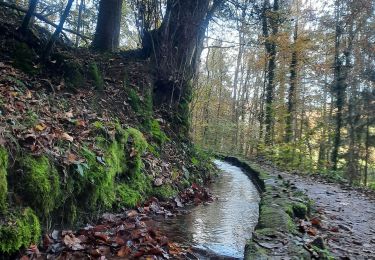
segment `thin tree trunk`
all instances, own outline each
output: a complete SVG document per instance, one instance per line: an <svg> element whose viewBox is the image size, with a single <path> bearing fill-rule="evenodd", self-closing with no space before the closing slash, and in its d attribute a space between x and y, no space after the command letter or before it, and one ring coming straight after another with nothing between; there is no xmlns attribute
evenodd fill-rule
<svg viewBox="0 0 375 260"><path fill-rule="evenodd" d="M365 159L364 176L364 185L367 186L368 180L368 163L370 154L369 149L370 144L369 131L370 123L369 116L367 113L366 124L366 131L365 148Z"/></svg>
<svg viewBox="0 0 375 260"><path fill-rule="evenodd" d="M80 34L80 30L82 25L82 13L84 6L84 0L81 0L79 6L78 11L79 9L78 13L77 24L76 33L77 33L75 41L75 47L77 48L79 45L79 39L81 39L77 36Z"/></svg>
<svg viewBox="0 0 375 260"><path fill-rule="evenodd" d="M50 55L54 45L60 34L63 28L64 23L68 16L73 2L75 0L69 0L67 5L64 11L62 16L61 16L59 24L55 31L51 37L45 48L45 49L43 57L44 59L48 59Z"/></svg>
<svg viewBox="0 0 375 260"><path fill-rule="evenodd" d="M296 21L294 33L294 42L293 46L292 57L290 67L290 87L288 93L288 110L286 118L286 132L285 141L288 143L292 141L293 137L293 123L295 118L296 102L296 89L297 81L298 57L297 50L298 28L298 18Z"/></svg>
<svg viewBox="0 0 375 260"><path fill-rule="evenodd" d="M35 12L38 1L39 0L30 0L29 3L29 8L24 18L21 26L21 30L22 32L26 32L29 26L33 13Z"/></svg>

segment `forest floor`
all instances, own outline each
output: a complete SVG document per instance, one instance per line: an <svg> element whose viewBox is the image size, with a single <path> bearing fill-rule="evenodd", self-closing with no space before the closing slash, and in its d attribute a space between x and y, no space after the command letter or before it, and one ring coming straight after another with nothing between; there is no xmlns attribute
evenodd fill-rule
<svg viewBox="0 0 375 260"><path fill-rule="evenodd" d="M315 235L322 237L331 254L336 258L343 259L374 259L375 253L375 196L372 194L364 194L363 191L359 191L347 185L341 185L325 181L321 179L304 176L298 176L283 172L271 166L263 165L262 167L271 174L280 176L307 194L310 199L314 200L317 211L314 216L318 223L318 227Z"/></svg>

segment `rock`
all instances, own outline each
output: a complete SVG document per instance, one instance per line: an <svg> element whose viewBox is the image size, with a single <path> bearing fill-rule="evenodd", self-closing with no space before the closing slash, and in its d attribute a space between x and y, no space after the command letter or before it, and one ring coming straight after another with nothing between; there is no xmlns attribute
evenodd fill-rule
<svg viewBox="0 0 375 260"><path fill-rule="evenodd" d="M350 231L352 231L351 228L342 224L338 224L338 227L346 231L352 232Z"/></svg>
<svg viewBox="0 0 375 260"><path fill-rule="evenodd" d="M157 187L162 185L163 184L163 180L160 178L156 178L154 181L154 185L157 186Z"/></svg>

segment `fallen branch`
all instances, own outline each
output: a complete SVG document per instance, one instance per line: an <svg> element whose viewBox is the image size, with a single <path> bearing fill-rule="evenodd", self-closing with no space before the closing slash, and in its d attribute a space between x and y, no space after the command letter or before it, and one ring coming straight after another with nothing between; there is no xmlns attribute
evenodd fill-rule
<svg viewBox="0 0 375 260"><path fill-rule="evenodd" d="M19 11L25 13L27 13L28 10L24 8L18 6L14 4L10 4L2 1L0 1L0 6L2 6ZM50 25L55 28L59 27L58 26L42 15L38 13L33 13L33 17L34 15L35 17L49 25ZM87 43L87 40L93 40L89 37L76 32L73 30L65 28L62 29L62 30L78 36L85 40Z"/></svg>

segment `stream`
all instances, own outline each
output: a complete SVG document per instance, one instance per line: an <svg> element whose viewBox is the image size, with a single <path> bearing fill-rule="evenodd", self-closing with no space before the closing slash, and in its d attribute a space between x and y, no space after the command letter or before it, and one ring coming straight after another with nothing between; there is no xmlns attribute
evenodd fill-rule
<svg viewBox="0 0 375 260"><path fill-rule="evenodd" d="M167 233L170 239L193 248L194 254L199 256L199 259L208 259L212 258L219 259L242 259L244 254L244 249L246 241L250 238L253 230L258 221L260 196L256 188L250 179L240 168L219 160L213 161L221 171L220 175L209 187L211 191L216 199L212 203L189 208L187 212L171 219L158 221L157 224L159 229Z"/></svg>

